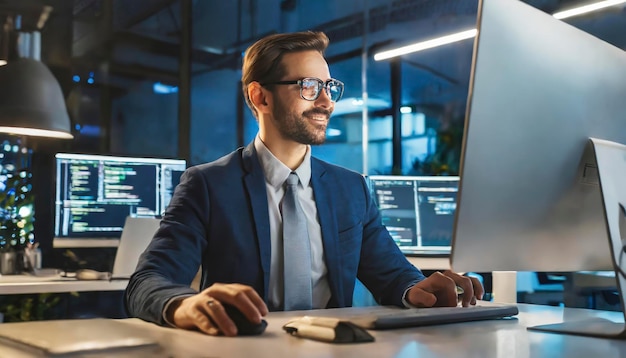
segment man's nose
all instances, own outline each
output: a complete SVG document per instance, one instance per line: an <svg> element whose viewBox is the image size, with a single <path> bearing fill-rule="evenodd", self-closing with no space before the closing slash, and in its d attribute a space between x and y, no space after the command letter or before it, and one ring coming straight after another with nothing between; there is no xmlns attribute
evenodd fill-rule
<svg viewBox="0 0 626 358"><path fill-rule="evenodd" d="M330 97L326 88L322 88L320 94L318 98L315 102L316 106L320 106L327 109L331 108L333 106L333 102L330 98Z"/></svg>

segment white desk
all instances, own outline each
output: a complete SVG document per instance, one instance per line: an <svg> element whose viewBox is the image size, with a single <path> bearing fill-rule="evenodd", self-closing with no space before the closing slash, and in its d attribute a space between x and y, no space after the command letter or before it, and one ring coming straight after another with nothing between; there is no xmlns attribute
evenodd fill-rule
<svg viewBox="0 0 626 358"><path fill-rule="evenodd" d="M114 281L103 280L83 281L72 278L62 278L40 277L25 275L2 275L0 278L0 295L17 294L53 293L72 292L101 291L120 291L125 289L129 280L112 280Z"/></svg>
<svg viewBox="0 0 626 358"><path fill-rule="evenodd" d="M598 316L616 320L620 317L619 313L600 311L519 304L520 314L514 320L496 320L394 330L371 331L376 340L371 343L349 344L331 344L293 337L284 332L280 327L292 317L301 316L304 312L275 312L267 315L268 327L264 335L249 337L213 337L194 332L161 327L135 319L122 320L125 324L134 325L138 329L147 331L160 342L162 349L153 357L347 357L503 357L626 357L626 341L612 340L527 331L526 326L552 323ZM23 351L0 345L0 357L30 357ZM311 315L339 315L356 309L308 311ZM82 320L75 323L89 330L89 320Z"/></svg>

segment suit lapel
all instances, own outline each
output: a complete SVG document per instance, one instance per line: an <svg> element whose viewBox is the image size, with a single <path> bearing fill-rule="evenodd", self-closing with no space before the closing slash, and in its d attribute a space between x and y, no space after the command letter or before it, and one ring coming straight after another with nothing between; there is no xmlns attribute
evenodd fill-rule
<svg viewBox="0 0 626 358"><path fill-rule="evenodd" d="M342 275L341 270L341 257L339 253L338 234L338 227L336 219L334 198L332 194L332 184L322 164L312 157L311 166L312 171L311 178L321 229L325 259L328 272L327 275L332 294L330 307L338 305L344 301L343 283L341 280Z"/></svg>
<svg viewBox="0 0 626 358"><path fill-rule="evenodd" d="M253 142L243 150L242 157L244 168L247 173L244 178L244 181L250 202L257 236L261 265L263 272L264 281L263 283L265 300L267 301L270 271L271 253L271 239L267 198L264 174L257 157Z"/></svg>

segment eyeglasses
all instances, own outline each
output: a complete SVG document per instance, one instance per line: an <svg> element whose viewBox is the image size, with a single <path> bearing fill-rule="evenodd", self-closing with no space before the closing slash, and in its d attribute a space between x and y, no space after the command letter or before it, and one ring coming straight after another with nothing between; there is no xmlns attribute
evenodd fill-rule
<svg viewBox="0 0 626 358"><path fill-rule="evenodd" d="M344 89L344 83L335 79L330 79L325 82L320 79L311 77L307 77L299 80L270 82L261 84L262 86L271 85L285 85L298 84L300 87L300 95L303 100L314 101L318 99L321 93L321 89L324 88L328 97L329 97L332 102L336 102L341 99Z"/></svg>

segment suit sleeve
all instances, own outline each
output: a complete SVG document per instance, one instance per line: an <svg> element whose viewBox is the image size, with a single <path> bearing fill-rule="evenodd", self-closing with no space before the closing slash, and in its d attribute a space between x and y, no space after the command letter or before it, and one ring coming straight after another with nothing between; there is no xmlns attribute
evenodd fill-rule
<svg viewBox="0 0 626 358"><path fill-rule="evenodd" d="M201 253L205 250L207 243L205 236L205 223L209 215L209 199L206 183L198 169L191 167L184 173L162 220L160 226L146 250L141 255L135 272L131 277L125 293L125 304L128 315L165 326L162 314L166 304L173 297L189 295L197 293L190 285L201 264Z"/></svg>

